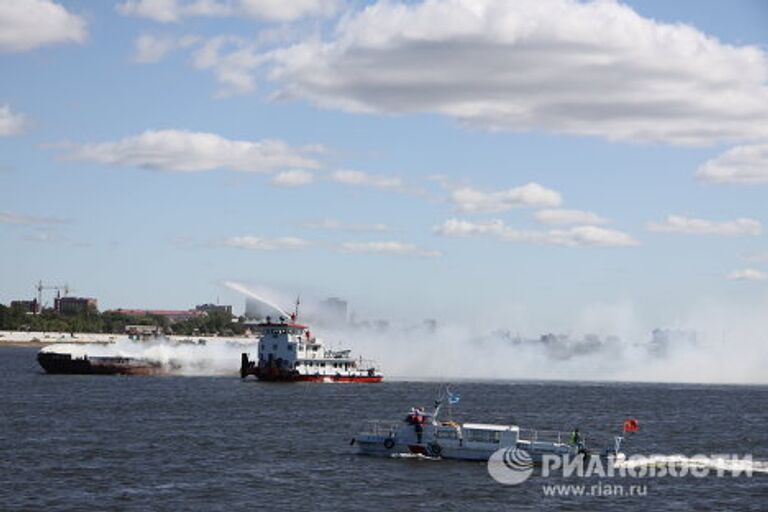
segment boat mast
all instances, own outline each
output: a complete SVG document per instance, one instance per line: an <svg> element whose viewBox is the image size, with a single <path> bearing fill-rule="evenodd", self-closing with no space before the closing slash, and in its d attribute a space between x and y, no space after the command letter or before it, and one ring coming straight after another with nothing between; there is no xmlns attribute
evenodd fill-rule
<svg viewBox="0 0 768 512"><path fill-rule="evenodd" d="M298 321L299 313L300 299L300 295L298 295L296 300L294 312L292 316L292 318L294 322Z"/></svg>

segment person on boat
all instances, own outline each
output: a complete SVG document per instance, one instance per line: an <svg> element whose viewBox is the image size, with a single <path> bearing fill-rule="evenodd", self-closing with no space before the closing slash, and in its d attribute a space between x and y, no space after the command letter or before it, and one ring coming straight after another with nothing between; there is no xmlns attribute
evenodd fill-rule
<svg viewBox="0 0 768 512"><path fill-rule="evenodd" d="M423 429L423 424L425 420L423 412L423 409L417 408L412 408L410 414L405 418L406 423L414 427L414 431L417 437L417 442L420 443L422 442Z"/></svg>
<svg viewBox="0 0 768 512"><path fill-rule="evenodd" d="M579 452L582 452L584 448L583 445L583 440L578 428L575 428L571 435L571 444L577 446Z"/></svg>
<svg viewBox="0 0 768 512"><path fill-rule="evenodd" d="M416 409L415 413L414 422L414 429L417 436L417 443L422 444L423 428L423 424L425 419L423 413L423 409Z"/></svg>

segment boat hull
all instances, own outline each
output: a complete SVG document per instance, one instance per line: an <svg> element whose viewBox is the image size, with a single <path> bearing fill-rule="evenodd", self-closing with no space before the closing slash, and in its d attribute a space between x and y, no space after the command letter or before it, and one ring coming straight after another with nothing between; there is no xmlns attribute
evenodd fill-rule
<svg viewBox="0 0 768 512"><path fill-rule="evenodd" d="M320 375L286 375L282 376L256 375L258 380L273 382L327 382L350 383L378 383L383 380L383 376L352 376Z"/></svg>
<svg viewBox="0 0 768 512"><path fill-rule="evenodd" d="M358 448L358 453L365 455L387 456L392 457L414 455L428 457L439 457L443 459L487 461L494 452L504 446L495 446L491 448L483 448L457 447L433 441L420 443L415 442L405 443L397 441L395 437L383 435L362 435L355 438L355 443Z"/></svg>
<svg viewBox="0 0 768 512"><path fill-rule="evenodd" d="M346 374L342 373L328 374L304 374L295 370L291 370L268 366L261 366L250 360L246 354L242 354L240 374L243 379L249 376L255 376L259 381L276 382L305 382L348 383L381 383L384 377L380 374L372 372L362 372L355 374Z"/></svg>
<svg viewBox="0 0 768 512"><path fill-rule="evenodd" d="M578 452L571 450L554 447L550 449L533 451L520 445L498 445L491 447L464 447L431 441L426 443L405 443L395 442L395 438L384 435L364 435L354 438L354 442L357 446L359 454L390 457L419 456L452 460L479 461L487 461L498 449L512 449L516 447L524 450L534 464L541 464L544 456L577 456ZM584 453L585 457L596 457L602 459L606 458L606 454ZM626 456L622 453L612 454L613 460L623 460Z"/></svg>
<svg viewBox="0 0 768 512"><path fill-rule="evenodd" d="M40 352L37 356L37 360L41 367L49 374L92 375L156 375L165 373L165 368L159 363L140 359L116 357L79 357L73 358L70 354L47 352Z"/></svg>

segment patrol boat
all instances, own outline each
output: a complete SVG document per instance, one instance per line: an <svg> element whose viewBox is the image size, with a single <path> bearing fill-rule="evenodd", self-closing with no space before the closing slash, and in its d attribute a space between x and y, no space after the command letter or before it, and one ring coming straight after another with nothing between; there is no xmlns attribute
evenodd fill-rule
<svg viewBox="0 0 768 512"><path fill-rule="evenodd" d="M392 456L412 455L446 459L487 460L500 449L522 449L534 463L540 463L544 455L599 457L611 457L618 461L626 457L621 451L623 436L615 436L611 446L601 451L590 451L577 431L576 436L553 431L522 430L519 426L481 423L462 423L438 420L443 401L437 401L432 412L427 412L422 408L414 408L401 422L369 421L365 423L362 430L352 439L351 444L356 444L360 454ZM636 429L636 420L626 420L634 423Z"/></svg>
<svg viewBox="0 0 768 512"><path fill-rule="evenodd" d="M260 338L258 345L258 360L251 360L249 354L242 352L240 373L242 380L251 375L260 380L283 382L346 382L377 383L383 380L382 374L373 362L351 357L351 350L332 350L326 347L321 339L313 335L307 326L298 323L298 306L296 312L290 315L289 321L281 315L275 323L268 315L266 321L249 326Z"/></svg>

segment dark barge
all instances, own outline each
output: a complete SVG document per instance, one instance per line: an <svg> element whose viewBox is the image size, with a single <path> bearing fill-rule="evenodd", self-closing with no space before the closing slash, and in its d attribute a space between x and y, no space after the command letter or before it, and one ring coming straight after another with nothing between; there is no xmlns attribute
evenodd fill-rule
<svg viewBox="0 0 768 512"><path fill-rule="evenodd" d="M89 374L114 375L155 375L167 373L168 369L162 363L142 358L138 358L114 356L75 356L71 354L46 351L42 351L37 354L38 363L49 374L78 374L82 375Z"/></svg>

